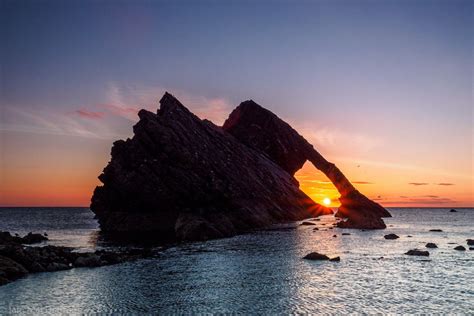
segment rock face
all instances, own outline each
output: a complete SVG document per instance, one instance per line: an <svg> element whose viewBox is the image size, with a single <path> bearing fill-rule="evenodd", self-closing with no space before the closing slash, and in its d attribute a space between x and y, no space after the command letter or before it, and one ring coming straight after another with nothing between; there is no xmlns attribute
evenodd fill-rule
<svg viewBox="0 0 474 316"><path fill-rule="evenodd" d="M232 236L238 233L280 222L300 220L325 214L332 214L331 210L316 203L300 190L293 174L309 159L329 176L343 195L342 215L349 218L346 225L359 225L368 228L385 228L380 216L389 216L387 211L358 192L334 165L326 161L292 128L273 114L250 101L243 102L230 116L222 128L206 120L199 119L170 94L165 93L160 102L161 106L156 114L145 110L139 112L140 121L135 125L133 138L114 142L111 154L111 160L100 176L103 186L97 187L92 198L91 209L97 216L102 230L106 235L140 235L155 239L202 240Z"/></svg>
<svg viewBox="0 0 474 316"><path fill-rule="evenodd" d="M314 166L325 174L335 186L341 195L340 199L341 205L336 216L347 218L347 220L339 222L338 226L344 228L375 229L387 228L381 217L391 217L390 213L380 205L372 201L359 192L333 163L329 162L318 152L293 128L274 114L250 100L242 103L232 112L224 124L223 129L247 145L265 153L271 159L290 174L294 175L296 171L300 169L306 161L310 161Z"/></svg>

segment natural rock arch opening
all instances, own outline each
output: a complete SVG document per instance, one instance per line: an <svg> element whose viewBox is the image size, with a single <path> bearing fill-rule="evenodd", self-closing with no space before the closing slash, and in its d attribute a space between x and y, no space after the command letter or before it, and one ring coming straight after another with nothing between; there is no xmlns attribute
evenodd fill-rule
<svg viewBox="0 0 474 316"><path fill-rule="evenodd" d="M327 176L319 170L310 162L306 161L302 167L294 174L294 178L298 181L300 189L310 197L314 202L333 208L338 208L340 205L339 199L340 195L337 189ZM330 199L331 202L328 206L325 202L325 199Z"/></svg>

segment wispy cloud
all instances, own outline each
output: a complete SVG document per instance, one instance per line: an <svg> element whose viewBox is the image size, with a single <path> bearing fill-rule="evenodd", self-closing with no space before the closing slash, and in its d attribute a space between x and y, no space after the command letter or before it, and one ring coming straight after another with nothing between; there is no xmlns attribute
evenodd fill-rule
<svg viewBox="0 0 474 316"><path fill-rule="evenodd" d="M452 183L438 183L435 185L444 186L452 186L456 184Z"/></svg>
<svg viewBox="0 0 474 316"><path fill-rule="evenodd" d="M351 152L357 154L365 153L373 149L382 143L382 139L375 136L371 136L351 131L346 130L336 127L326 127L314 128L314 122L309 123L307 122L296 122L288 120L291 125L303 136L321 152L337 154L341 154L341 149L343 148L345 152Z"/></svg>
<svg viewBox="0 0 474 316"><path fill-rule="evenodd" d="M411 182L407 184L415 186L422 186L427 185L430 183L418 182Z"/></svg>
<svg viewBox="0 0 474 316"><path fill-rule="evenodd" d="M73 112L81 117L88 119L102 119L104 116L104 112L97 112L85 110L75 110L77 111Z"/></svg>
<svg viewBox="0 0 474 316"><path fill-rule="evenodd" d="M447 170L434 169L428 168L421 166L416 165L404 164L374 160L362 159L358 157L352 156L340 156L336 159L339 161L349 162L352 163L357 162L357 163L375 167L380 167L390 169L411 171L427 173L427 174L448 177L452 177L464 179L474 179L474 175L470 174L462 174L450 172Z"/></svg>
<svg viewBox="0 0 474 316"><path fill-rule="evenodd" d="M178 90L168 89L158 86L123 85L112 82L104 87L103 98L94 104L84 104L73 110L62 112L52 107L36 107L32 106L18 107L2 105L2 110L5 115L2 118L0 130L59 135L109 139L115 139L129 137L132 132L131 123L138 121L138 110L145 109L155 112L159 106L159 101L164 92L168 91L176 96L181 102L202 119L208 119L219 125L223 123L233 107L224 97L212 98L195 95Z"/></svg>
<svg viewBox="0 0 474 316"><path fill-rule="evenodd" d="M106 103L97 105L103 108L111 113L125 118L134 121L138 120L137 114L140 109L147 109L155 113L159 106L158 102L162 95L167 91L175 96L187 107L195 114L202 119L207 119L218 125L222 125L234 107L227 99L220 97L207 97L186 92L180 89L167 88L160 86L150 86L122 85L111 81L107 86L105 93Z"/></svg>
<svg viewBox="0 0 474 316"><path fill-rule="evenodd" d="M85 110L79 110L72 112L58 112L54 110L41 110L32 108L22 109L6 105L3 109L6 117L10 120L2 123L0 130L7 131L64 136L73 136L90 138L111 139L117 138L119 134L122 138L123 136L116 128L102 122L104 115L97 112Z"/></svg>

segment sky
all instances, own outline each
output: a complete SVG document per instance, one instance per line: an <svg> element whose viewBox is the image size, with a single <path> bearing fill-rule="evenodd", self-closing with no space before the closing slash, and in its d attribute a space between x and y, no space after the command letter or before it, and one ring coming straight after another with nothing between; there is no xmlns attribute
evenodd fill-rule
<svg viewBox="0 0 474 316"><path fill-rule="evenodd" d="M168 90L197 115L221 125L231 110L244 100L252 99L290 123L328 159L337 165L361 192L385 206L422 207L442 206L447 207L474 206L473 26L473 1L386 0L378 1L100 1L45 1L1 0L0 193L0 206L88 206L94 187L100 184L97 178L109 160L112 141L131 137L140 107L155 111L163 93ZM296 175L303 190L319 203L328 196L337 207L337 192L327 178L308 163Z"/></svg>

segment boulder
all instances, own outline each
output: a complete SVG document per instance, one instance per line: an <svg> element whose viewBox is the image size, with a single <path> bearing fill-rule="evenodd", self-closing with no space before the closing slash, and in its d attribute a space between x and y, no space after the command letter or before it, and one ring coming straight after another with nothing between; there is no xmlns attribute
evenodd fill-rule
<svg viewBox="0 0 474 316"><path fill-rule="evenodd" d="M431 229L428 231L433 232L444 232L440 229Z"/></svg>
<svg viewBox="0 0 474 316"><path fill-rule="evenodd" d="M427 248L438 248L436 244L434 243L428 243L424 246Z"/></svg>
<svg viewBox="0 0 474 316"><path fill-rule="evenodd" d="M302 259L313 260L328 260L331 259L327 256L322 254L320 254L316 252L312 252L308 254Z"/></svg>
<svg viewBox="0 0 474 316"><path fill-rule="evenodd" d="M455 250L462 251L466 251L466 248L463 246L458 246L453 249Z"/></svg>
<svg viewBox="0 0 474 316"><path fill-rule="evenodd" d="M300 224L301 226L312 225L317 225L315 223L307 221L305 221Z"/></svg>
<svg viewBox="0 0 474 316"><path fill-rule="evenodd" d="M468 245L474 245L474 240L472 239L468 239L466 240L467 244Z"/></svg>
<svg viewBox="0 0 474 316"><path fill-rule="evenodd" d="M336 257L329 259L329 261L334 262L340 262L340 260L341 260L339 256L337 257Z"/></svg>
<svg viewBox="0 0 474 316"><path fill-rule="evenodd" d="M33 233L31 232L22 238L22 243L25 244L32 244L39 243L45 241L49 240L48 239L47 237L41 234Z"/></svg>
<svg viewBox="0 0 474 316"><path fill-rule="evenodd" d="M343 236L350 235L352 234L349 233L342 233Z"/></svg>
<svg viewBox="0 0 474 316"><path fill-rule="evenodd" d="M457 210L453 209L451 209L450 212L457 212Z"/></svg>
<svg viewBox="0 0 474 316"><path fill-rule="evenodd" d="M101 265L101 259L98 255L94 254L85 254L80 256L74 261L74 266L79 267L96 267Z"/></svg>
<svg viewBox="0 0 474 316"><path fill-rule="evenodd" d="M345 220L338 222L337 227L342 228L351 228L349 229L355 228L364 230L381 229L386 228L384 221L380 217L371 215L367 216L361 213L349 213L352 215L342 215L343 213L336 216L348 216Z"/></svg>
<svg viewBox="0 0 474 316"><path fill-rule="evenodd" d="M51 263L49 263L46 268L46 271L51 272L63 270L65 270L69 269L69 265L63 263L53 262Z"/></svg>
<svg viewBox="0 0 474 316"><path fill-rule="evenodd" d="M25 267L22 266L22 265L15 261L9 258L0 255L0 278L3 278L2 279L1 283L5 284L7 282L5 280L11 281L22 277L26 275L28 272Z"/></svg>
<svg viewBox="0 0 474 316"><path fill-rule="evenodd" d="M412 249L405 253L406 255L415 256L429 256L429 252L428 251L424 251L416 249Z"/></svg>
<svg viewBox="0 0 474 316"><path fill-rule="evenodd" d="M399 237L398 235L391 233L392 234L388 234L384 236L385 239L390 240L398 239Z"/></svg>

